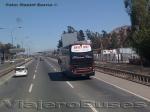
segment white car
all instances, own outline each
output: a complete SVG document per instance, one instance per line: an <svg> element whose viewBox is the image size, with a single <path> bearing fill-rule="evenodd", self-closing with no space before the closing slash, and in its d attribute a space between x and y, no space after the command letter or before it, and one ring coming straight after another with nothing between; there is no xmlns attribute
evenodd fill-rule
<svg viewBox="0 0 150 112"><path fill-rule="evenodd" d="M14 60L10 60L9 63L11 64L16 62Z"/></svg>
<svg viewBox="0 0 150 112"><path fill-rule="evenodd" d="M15 72L15 76L26 76L28 73L28 71L26 67L24 66L19 66L21 67L16 67Z"/></svg>

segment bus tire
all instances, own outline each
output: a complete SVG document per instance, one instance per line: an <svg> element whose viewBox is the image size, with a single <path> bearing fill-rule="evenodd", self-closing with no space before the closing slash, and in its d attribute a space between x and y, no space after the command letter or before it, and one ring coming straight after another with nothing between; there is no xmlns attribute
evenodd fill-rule
<svg viewBox="0 0 150 112"><path fill-rule="evenodd" d="M90 79L90 76L85 76L86 79Z"/></svg>

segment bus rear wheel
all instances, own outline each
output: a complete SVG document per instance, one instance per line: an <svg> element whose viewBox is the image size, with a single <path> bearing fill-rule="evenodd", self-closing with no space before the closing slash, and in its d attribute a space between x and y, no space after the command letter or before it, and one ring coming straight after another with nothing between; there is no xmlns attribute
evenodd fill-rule
<svg viewBox="0 0 150 112"><path fill-rule="evenodd" d="M90 79L90 76L84 76L85 79Z"/></svg>

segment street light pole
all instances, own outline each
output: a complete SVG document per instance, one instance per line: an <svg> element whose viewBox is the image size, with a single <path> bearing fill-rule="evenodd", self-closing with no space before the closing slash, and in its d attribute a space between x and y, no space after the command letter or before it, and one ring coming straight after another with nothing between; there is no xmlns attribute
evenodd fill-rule
<svg viewBox="0 0 150 112"><path fill-rule="evenodd" d="M18 27L17 27L11 31L11 35L12 43L12 47L13 49L14 42L13 31L18 28L19 28L19 29L23 27L20 26Z"/></svg>
<svg viewBox="0 0 150 112"><path fill-rule="evenodd" d="M13 31L11 31L11 36L12 40L11 44L12 42L12 49L13 47Z"/></svg>
<svg viewBox="0 0 150 112"><path fill-rule="evenodd" d="M12 43L11 41L12 45L12 49L14 44L13 31L18 28L22 28L20 25L19 27L15 27L15 28L11 30L11 39ZM10 29L8 28L4 28L0 27L0 30L5 29Z"/></svg>

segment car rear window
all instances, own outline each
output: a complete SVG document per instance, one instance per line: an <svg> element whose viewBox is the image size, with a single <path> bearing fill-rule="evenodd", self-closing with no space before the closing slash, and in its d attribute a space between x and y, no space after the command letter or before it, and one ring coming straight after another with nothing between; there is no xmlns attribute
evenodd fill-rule
<svg viewBox="0 0 150 112"><path fill-rule="evenodd" d="M25 68L17 68L14 70L19 71L25 70Z"/></svg>

